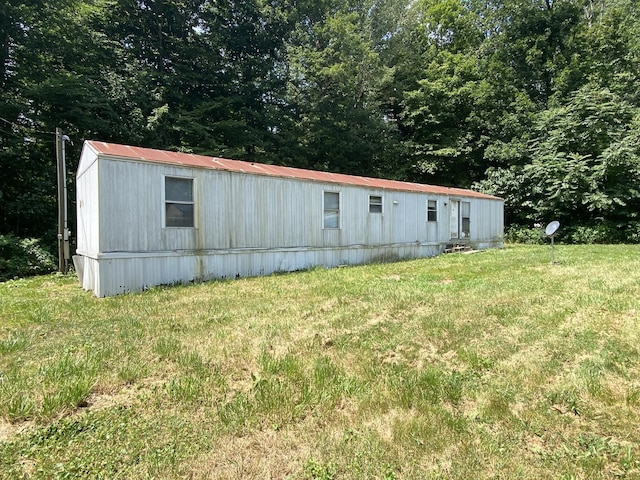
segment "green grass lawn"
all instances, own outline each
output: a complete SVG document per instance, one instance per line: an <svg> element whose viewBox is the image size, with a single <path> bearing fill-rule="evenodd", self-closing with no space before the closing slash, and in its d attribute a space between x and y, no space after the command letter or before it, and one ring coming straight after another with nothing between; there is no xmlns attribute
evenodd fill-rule
<svg viewBox="0 0 640 480"><path fill-rule="evenodd" d="M309 271L258 278L213 282L101 299L81 290L74 277L53 275L0 283L0 478L16 478L415 479L553 478L558 479L640 478L640 246L561 246L556 246L556 265L549 265L549 247L511 246L505 249L388 264Z"/></svg>

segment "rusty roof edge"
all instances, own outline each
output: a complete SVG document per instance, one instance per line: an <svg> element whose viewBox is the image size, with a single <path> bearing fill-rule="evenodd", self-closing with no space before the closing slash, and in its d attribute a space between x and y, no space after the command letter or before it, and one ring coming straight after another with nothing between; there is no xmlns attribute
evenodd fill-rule
<svg viewBox="0 0 640 480"><path fill-rule="evenodd" d="M230 159L179 152L175 152L97 141L88 140L84 142L99 156L138 161L161 164L167 164L186 167L209 169L272 177L303 180L344 185L362 186L366 188L396 191L405 191L439 194L445 194L474 197L486 199L504 201L501 197L483 193L474 190L457 187L452 187L396 180L306 169ZM202 159L211 161L211 166L205 166L195 162L191 163L178 160L151 158L143 155L138 150L172 156L176 155ZM111 147L125 148L130 154L126 155L111 153L100 147L100 144L105 145L107 150ZM269 171L262 166L272 167L279 170L287 170L280 173L274 173ZM243 164L254 166L256 171L250 171L240 168ZM347 182L349 178L358 179L363 185ZM379 181L390 184L386 186L374 185ZM238 168L226 165L227 161L236 164ZM426 192L424 188L434 190L431 192ZM321 176L325 178L319 179L314 176ZM447 192L440 192L436 190L444 190Z"/></svg>

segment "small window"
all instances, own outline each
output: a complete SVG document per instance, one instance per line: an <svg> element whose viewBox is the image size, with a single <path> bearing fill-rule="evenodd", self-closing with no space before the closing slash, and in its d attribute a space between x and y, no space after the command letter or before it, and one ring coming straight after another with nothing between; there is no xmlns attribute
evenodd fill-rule
<svg viewBox="0 0 640 480"><path fill-rule="evenodd" d="M194 212L193 189L193 179L187 178L165 177L165 227L194 227Z"/></svg>
<svg viewBox="0 0 640 480"><path fill-rule="evenodd" d="M370 195L369 198L369 212L372 213L382 213L383 209L382 208L382 196L376 196Z"/></svg>
<svg viewBox="0 0 640 480"><path fill-rule="evenodd" d="M437 222L437 201L435 200L427 200L427 221L432 222Z"/></svg>
<svg viewBox="0 0 640 480"><path fill-rule="evenodd" d="M340 228L340 224L339 220L340 214L340 197L338 192L324 192L324 222L323 224L325 229L336 229Z"/></svg>
<svg viewBox="0 0 640 480"><path fill-rule="evenodd" d="M461 228L462 238L466 238L470 237L470 202L461 202Z"/></svg>

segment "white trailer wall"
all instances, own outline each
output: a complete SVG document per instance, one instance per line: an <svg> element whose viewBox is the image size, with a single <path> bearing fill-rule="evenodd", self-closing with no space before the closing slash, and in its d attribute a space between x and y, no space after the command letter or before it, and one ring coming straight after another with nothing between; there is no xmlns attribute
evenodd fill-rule
<svg viewBox="0 0 640 480"><path fill-rule="evenodd" d="M413 258L437 255L450 240L449 219L450 198L444 195L366 188L357 186L164 164L101 156L97 162L84 157L78 177L78 254L83 256L82 285L99 296L135 291L154 285L218 278L267 274L277 271L289 271L319 265L332 266L402 258ZM193 178L196 228L168 228L163 225L165 176ZM455 197L471 203L471 244L479 248L502 246L502 200L496 199ZM323 229L323 200L325 191L340 192L340 229ZM382 197L383 213L369 213L369 195ZM437 200L437 222L427 222L427 200Z"/></svg>

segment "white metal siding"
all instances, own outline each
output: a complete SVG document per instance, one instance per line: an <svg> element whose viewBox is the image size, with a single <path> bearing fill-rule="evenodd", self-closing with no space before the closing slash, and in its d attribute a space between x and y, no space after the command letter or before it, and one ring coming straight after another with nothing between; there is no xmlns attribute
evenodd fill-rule
<svg viewBox="0 0 640 480"><path fill-rule="evenodd" d="M79 226L79 253L96 258L96 262L85 262L84 287L92 289L100 296L139 290L152 285L224 277L267 274L277 271L288 271L318 265L330 266L370 262L374 260L431 256L440 253L449 240L449 197L444 195L374 189L355 186L285 178L109 158L102 158L78 178ZM163 226L164 199L163 192L165 175L194 178L195 228L167 228ZM502 201L498 200L459 197L471 203L471 243L475 246L502 246ZM323 191L340 192L340 229L323 229ZM382 196L384 213L369 213L369 195ZM429 199L437 201L437 222L427 222L427 203Z"/></svg>
<svg viewBox="0 0 640 480"><path fill-rule="evenodd" d="M99 201L100 188L99 181L99 163L89 158L90 152L85 151L81 160L79 173L76 182L76 198L77 210L76 229L77 247L78 253L95 257L99 251L100 218Z"/></svg>
<svg viewBox="0 0 640 480"><path fill-rule="evenodd" d="M93 290L97 296L102 297L137 291L156 285L164 284L185 283L216 278L230 278L265 275L281 271L291 271L320 265L330 267L346 264L359 264L369 262L435 256L442 250L436 245L412 245L336 248L252 250L242 249L222 252L188 253L166 252L155 255L142 255L108 254L101 256L98 260L86 259L83 288Z"/></svg>
<svg viewBox="0 0 640 480"><path fill-rule="evenodd" d="M182 171L185 169L158 169L156 165L141 163L100 160L101 167L100 186L100 215L101 229L100 242L101 252L117 252L163 250L161 239L162 227L162 213L164 208L161 186L164 172L174 170ZM186 249L194 246L185 244Z"/></svg>
<svg viewBox="0 0 640 480"><path fill-rule="evenodd" d="M470 221L471 229L471 241L482 242L502 242L503 228L503 205L501 201L478 199L471 202L471 217Z"/></svg>
<svg viewBox="0 0 640 480"><path fill-rule="evenodd" d="M321 247L447 241L448 230L442 226L447 220L446 205L447 197L408 192L380 192L359 187L332 185L330 190L340 192L341 229L322 229L323 193L328 186L317 182L159 165L150 163L103 160L100 180L101 252L131 252L255 248ZM166 175L195 178L196 228L167 228L163 226L163 180ZM480 199L470 199L472 206L472 237L488 239L495 236L490 222L484 221L494 205L499 206L500 202ZM426 222L427 199L436 199L438 203L438 223ZM370 193L383 196L383 213L369 213L368 202Z"/></svg>

